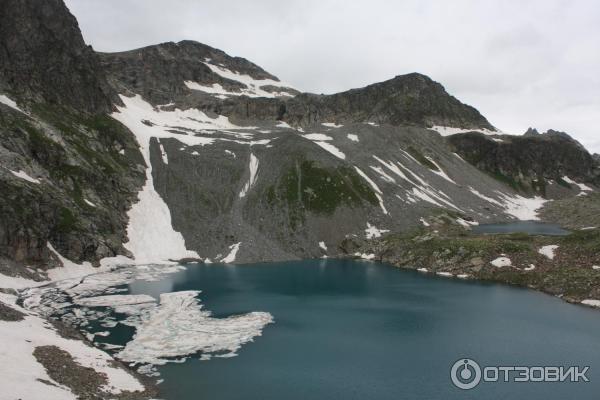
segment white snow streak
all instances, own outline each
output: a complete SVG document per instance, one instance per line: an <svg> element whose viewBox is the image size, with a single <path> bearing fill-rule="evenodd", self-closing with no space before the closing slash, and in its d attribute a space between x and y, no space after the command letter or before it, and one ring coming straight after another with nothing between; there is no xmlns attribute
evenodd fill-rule
<svg viewBox="0 0 600 400"><path fill-rule="evenodd" d="M22 113L27 114L21 109L17 106L16 102L11 99L5 95L4 94L0 94L0 103L4 104Z"/></svg>
<svg viewBox="0 0 600 400"><path fill-rule="evenodd" d="M239 242L230 246L229 247L230 251L228 255L219 261L223 263L232 263L235 261L237 253L241 244L241 242Z"/></svg>
<svg viewBox="0 0 600 400"><path fill-rule="evenodd" d="M334 128L340 128L344 126L341 124L338 125L338 124L326 122L327 123L322 123L322 125L327 127Z"/></svg>
<svg viewBox="0 0 600 400"><path fill-rule="evenodd" d="M147 166L146 171L146 181L143 188L138 194L139 201L133 205L128 213L129 223L127 230L129 241L123 245L134 255L135 262L142 263L157 262L175 259L190 258L200 258L196 252L187 250L183 236L172 227L170 210L158 193L154 189L149 149L151 137L175 137L179 140L189 145L194 145L212 143L211 139L203 138L187 135L177 135L166 131L170 124L178 127L178 124L198 127L198 125L232 127L224 116L213 120L197 110L156 111L153 107L139 96L131 97L121 96L124 107L117 106L119 111L112 114L112 117L124 124L134 133L139 144ZM152 122L152 126L145 124L143 120ZM196 116L198 120L191 120Z"/></svg>
<svg viewBox="0 0 600 400"><path fill-rule="evenodd" d="M244 198L251 187L252 187L256 180L257 176L259 162L258 158L251 153L250 155L249 170L250 176L248 182L247 181L239 195L240 198Z"/></svg>
<svg viewBox="0 0 600 400"><path fill-rule="evenodd" d="M19 178L35 184L40 184L40 180L32 177L25 172L21 170L16 172L11 170L9 171L15 176Z"/></svg>
<svg viewBox="0 0 600 400"><path fill-rule="evenodd" d="M224 78L236 81L247 87L239 92L229 92L225 94L247 95L249 97L267 97L271 98L284 96L293 97L294 95L285 91L285 88L291 88L291 86L271 79L264 79L260 80L252 78L251 76L235 72L223 67L214 65L207 62L203 62L215 73ZM281 87L283 91L277 92L268 92L262 89L263 86L272 86ZM214 88L213 84L213 90L219 90ZM202 87L199 83L198 86Z"/></svg>
<svg viewBox="0 0 600 400"><path fill-rule="evenodd" d="M438 132L442 136L448 136L461 133L472 132L477 132L482 133L486 135L497 135L501 133L497 131L493 131L483 128L484 129L476 128L471 128L469 129L452 127L440 126L434 126L429 129Z"/></svg>

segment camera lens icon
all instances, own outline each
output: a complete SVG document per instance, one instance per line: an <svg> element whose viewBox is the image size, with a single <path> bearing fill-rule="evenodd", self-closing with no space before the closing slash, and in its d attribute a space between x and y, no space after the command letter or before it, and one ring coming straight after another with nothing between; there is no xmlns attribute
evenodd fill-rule
<svg viewBox="0 0 600 400"><path fill-rule="evenodd" d="M481 379L481 369L477 362L471 359L466 358L455 361L451 369L451 379L453 384L457 387L464 390L472 389L478 385Z"/></svg>

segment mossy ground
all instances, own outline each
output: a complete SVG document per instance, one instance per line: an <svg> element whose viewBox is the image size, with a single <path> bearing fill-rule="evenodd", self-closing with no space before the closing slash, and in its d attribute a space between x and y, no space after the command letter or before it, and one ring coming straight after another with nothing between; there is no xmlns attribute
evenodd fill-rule
<svg viewBox="0 0 600 400"><path fill-rule="evenodd" d="M355 171L345 166L335 167L325 167L314 161L299 160L282 176L277 185L270 186L266 191L265 196L267 203L271 207L283 203L287 208L291 226L295 227L298 222L303 220L305 212L330 215L340 206L358 206L364 202L377 206L378 200L373 191Z"/></svg>
<svg viewBox="0 0 600 400"><path fill-rule="evenodd" d="M391 235L369 244L371 252L375 252L381 260L405 268L426 268L432 272L449 272L455 275L463 274L475 279L528 287L559 296L568 301L578 302L585 299L600 299L600 270L592 269L593 265L600 266L600 229L575 231L564 237L537 236L520 233L500 235L476 235L467 230L445 229L437 227L438 233L424 228L404 235ZM554 260L539 253L539 249L546 245L557 245ZM489 262L501 256L510 258L512 266L498 268Z"/></svg>

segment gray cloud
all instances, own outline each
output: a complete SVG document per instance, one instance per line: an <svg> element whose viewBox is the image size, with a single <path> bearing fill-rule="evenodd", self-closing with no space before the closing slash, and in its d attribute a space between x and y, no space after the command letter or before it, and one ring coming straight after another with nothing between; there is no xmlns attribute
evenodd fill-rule
<svg viewBox="0 0 600 400"><path fill-rule="evenodd" d="M551 128L567 131L593 151L600 152L600 12L600 3L594 0L534 0L530 1L454 0L388 2L383 0L360 0L351 2L334 0L281 1L277 0L236 1L208 0L199 1L117 0L67 0L67 4L78 19L86 41L100 51L120 51L166 41L193 39L249 59L299 89L319 93L331 93L387 79L397 75L415 71L423 73L442 83L457 98L476 107L498 128L511 133L521 133L530 125L542 130Z"/></svg>

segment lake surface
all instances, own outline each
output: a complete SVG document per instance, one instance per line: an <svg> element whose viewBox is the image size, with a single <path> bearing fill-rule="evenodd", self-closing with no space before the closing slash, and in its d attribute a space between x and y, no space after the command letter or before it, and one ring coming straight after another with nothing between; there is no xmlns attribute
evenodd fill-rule
<svg viewBox="0 0 600 400"><path fill-rule="evenodd" d="M256 311L268 311L276 321L265 327L262 335L241 348L236 357L200 361L197 355L183 363L165 365L158 368L164 382L160 385L161 397L168 400L211 399L305 400L310 399L493 399L597 399L600 392L600 312L565 303L556 298L525 289L433 277L376 263L347 260L314 260L310 261L243 265L195 264L158 282L135 282L129 285L130 293L157 296L165 291L202 290L200 297L204 306L219 317ZM455 360L468 356L483 365L589 365L589 383L482 383L474 389L465 392L452 386L449 371ZM115 343L127 341L133 331L118 324L104 340Z"/></svg>
<svg viewBox="0 0 600 400"><path fill-rule="evenodd" d="M562 236L569 234L570 232L555 224L532 221L519 221L514 222L491 224L483 224L472 227L472 232L480 234L499 234L522 233L526 233L534 235L539 235Z"/></svg>

